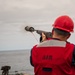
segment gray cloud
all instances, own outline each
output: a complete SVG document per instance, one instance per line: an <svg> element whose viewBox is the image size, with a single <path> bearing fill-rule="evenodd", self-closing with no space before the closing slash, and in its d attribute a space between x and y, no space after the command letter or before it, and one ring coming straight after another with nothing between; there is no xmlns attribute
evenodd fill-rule
<svg viewBox="0 0 75 75"><path fill-rule="evenodd" d="M0 0L0 13L1 15L0 20L7 21L13 21L11 20L16 21L30 21L28 20L32 21L32 20L36 21L34 20L39 21L39 20L42 21L40 20L47 21L48 20L49 21L51 16L51 18L54 18L56 16L63 14L68 14L72 16L71 12L72 13L75 12L74 8L73 10L74 4L74 0L68 0L64 1L60 0L54 1L56 0Z"/></svg>
<svg viewBox="0 0 75 75"><path fill-rule="evenodd" d="M29 24L29 25L33 26L37 29L47 30L51 30L51 26L56 18L57 17L60 15L64 15L65 14L70 15L73 19L75 22L75 16L74 18L75 11L74 6L75 8L75 0L0 0L0 36L1 34L0 41L1 41L0 45L0 49L11 49L7 46L10 46L12 48L16 48L17 50L18 46L20 48L28 48L30 47L31 49L32 45L35 45L33 44L37 43L34 37L30 33L26 33L26 32L22 30L24 26L28 25ZM74 40L70 39L71 42L74 42ZM36 38L40 37L36 34L34 34L38 37ZM27 44L28 42L29 44L29 45ZM29 23L28 24L27 24L25 23ZM75 36L71 37L72 38ZM30 42L31 40L31 44ZM27 41L28 40L30 41Z"/></svg>

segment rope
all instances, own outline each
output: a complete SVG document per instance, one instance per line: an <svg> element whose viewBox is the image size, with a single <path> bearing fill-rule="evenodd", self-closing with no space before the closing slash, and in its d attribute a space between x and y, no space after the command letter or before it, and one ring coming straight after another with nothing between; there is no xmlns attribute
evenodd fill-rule
<svg viewBox="0 0 75 75"><path fill-rule="evenodd" d="M31 32L36 40L38 43L38 40L34 34L32 33L34 32Z"/></svg>

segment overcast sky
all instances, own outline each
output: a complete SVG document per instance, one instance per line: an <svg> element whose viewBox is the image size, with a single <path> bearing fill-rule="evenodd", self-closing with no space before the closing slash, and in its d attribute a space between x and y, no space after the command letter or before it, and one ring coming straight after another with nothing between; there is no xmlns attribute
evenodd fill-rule
<svg viewBox="0 0 75 75"><path fill-rule="evenodd" d="M36 29L39 29L47 31L51 31L52 27L52 25L54 21L58 16L63 15L69 15L74 21L75 24L75 0L0 0L0 50L16 50L27 49L31 49L33 45L37 44L38 42L39 44L39 35L34 32L34 34L32 34L28 32L27 33L24 29L25 26L30 25L28 26L32 26ZM74 40L75 34L74 32L69 40L70 42L75 43L75 38Z"/></svg>

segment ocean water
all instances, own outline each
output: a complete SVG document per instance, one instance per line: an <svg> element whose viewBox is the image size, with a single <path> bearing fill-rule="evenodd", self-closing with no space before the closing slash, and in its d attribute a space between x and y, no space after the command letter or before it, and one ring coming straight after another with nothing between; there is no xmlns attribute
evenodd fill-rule
<svg viewBox="0 0 75 75"><path fill-rule="evenodd" d="M11 68L9 72L11 74L15 74L17 70L18 73L29 73L27 74L33 75L34 73L33 72L33 68L30 64L30 57L29 59L30 54L30 50L17 50L13 51L0 51L0 68L3 66L7 65L11 66ZM0 75L2 73L1 69L0 71Z"/></svg>

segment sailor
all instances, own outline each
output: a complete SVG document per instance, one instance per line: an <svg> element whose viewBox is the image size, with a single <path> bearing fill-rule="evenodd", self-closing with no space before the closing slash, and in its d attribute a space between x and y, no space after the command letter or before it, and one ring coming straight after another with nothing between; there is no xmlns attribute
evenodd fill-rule
<svg viewBox="0 0 75 75"><path fill-rule="evenodd" d="M31 51L30 62L33 67L34 67L34 71L35 75L75 75L75 66L74 68L75 64L75 46L74 44L67 41L70 37L71 36L71 32L74 32L74 23L72 19L68 16L66 15L61 15L63 16L59 16L55 21L53 25L52 34L52 38L46 39L46 37L42 32L42 34L43 39L41 40L44 41L39 44L34 46L33 47Z"/></svg>

